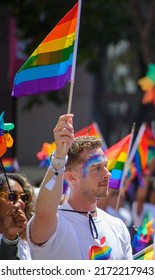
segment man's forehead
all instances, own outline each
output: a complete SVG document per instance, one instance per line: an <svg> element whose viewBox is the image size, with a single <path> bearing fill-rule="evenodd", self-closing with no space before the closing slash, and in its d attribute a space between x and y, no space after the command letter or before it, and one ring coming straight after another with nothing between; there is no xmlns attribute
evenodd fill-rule
<svg viewBox="0 0 155 280"><path fill-rule="evenodd" d="M99 149L95 151L91 151L91 152L89 151L85 153L84 161L92 160L96 161L94 160L98 161L96 162L101 161L99 162L103 161L107 161L106 155L104 154L103 150Z"/></svg>

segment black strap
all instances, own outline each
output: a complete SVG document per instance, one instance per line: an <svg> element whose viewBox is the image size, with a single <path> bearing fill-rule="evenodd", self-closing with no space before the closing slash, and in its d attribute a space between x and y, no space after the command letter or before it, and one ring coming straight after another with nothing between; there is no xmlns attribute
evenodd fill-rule
<svg viewBox="0 0 155 280"><path fill-rule="evenodd" d="M79 211L68 209L58 209L61 211L75 212L80 214L84 214L88 216L89 218L89 224L91 232L92 235L94 239L97 239L98 238L98 234L97 229L92 216L91 214L95 213L96 211L97 210L86 212Z"/></svg>
<svg viewBox="0 0 155 280"><path fill-rule="evenodd" d="M96 226L92 217L91 213L88 213L89 219L89 226L90 224L91 233L94 239L97 239L98 238L98 234ZM94 234L95 231L95 236Z"/></svg>

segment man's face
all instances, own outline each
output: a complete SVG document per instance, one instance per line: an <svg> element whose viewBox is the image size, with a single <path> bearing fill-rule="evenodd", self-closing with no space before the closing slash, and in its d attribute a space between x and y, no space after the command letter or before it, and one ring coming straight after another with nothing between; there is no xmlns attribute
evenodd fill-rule
<svg viewBox="0 0 155 280"><path fill-rule="evenodd" d="M106 197L108 192L108 183L109 179L111 176L110 172L107 169L107 160L101 148L96 148L98 149L94 149L91 151L86 151L80 155L83 159L83 163L81 164L77 167L78 173L78 184L80 188L80 191L82 195L87 196L87 198L93 199Z"/></svg>

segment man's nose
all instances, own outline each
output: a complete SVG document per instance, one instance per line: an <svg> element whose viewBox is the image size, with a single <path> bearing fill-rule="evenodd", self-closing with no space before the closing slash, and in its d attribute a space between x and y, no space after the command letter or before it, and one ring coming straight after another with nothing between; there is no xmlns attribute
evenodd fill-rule
<svg viewBox="0 0 155 280"><path fill-rule="evenodd" d="M112 175L106 167L105 169L105 173L104 177L105 177L109 179Z"/></svg>

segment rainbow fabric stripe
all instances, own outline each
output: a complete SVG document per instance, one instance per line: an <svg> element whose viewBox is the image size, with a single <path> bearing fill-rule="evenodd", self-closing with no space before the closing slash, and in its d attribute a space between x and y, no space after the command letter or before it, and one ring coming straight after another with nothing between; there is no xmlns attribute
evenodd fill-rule
<svg viewBox="0 0 155 280"><path fill-rule="evenodd" d="M152 260L154 252L153 254L153 245L149 245L149 246L145 248L139 252L134 255L133 258L135 260Z"/></svg>
<svg viewBox="0 0 155 280"><path fill-rule="evenodd" d="M94 122L90 124L90 125L83 128L77 132L75 133L74 137L84 136L85 135L90 136L94 136L98 138L102 138L101 132L99 130L98 125Z"/></svg>
<svg viewBox="0 0 155 280"><path fill-rule="evenodd" d="M125 163L127 159L129 146L131 135L132 134L128 134L128 135L118 142L105 151L105 154L108 160L108 164L107 167L109 171L110 171L112 175L109 181L109 187L114 189L118 189L120 186L120 184L122 177L124 166Z"/></svg>
<svg viewBox="0 0 155 280"><path fill-rule="evenodd" d="M59 22L55 27L46 37L40 44L32 54L23 65L17 73L14 80L14 84L13 88L12 95L17 97L26 95L35 94L51 91L58 90L65 86L66 82L70 81L71 73L73 58L74 45L76 34L76 27L78 12L78 2Z"/></svg>
<svg viewBox="0 0 155 280"><path fill-rule="evenodd" d="M151 160L154 156L155 158L155 136L151 130L149 126L147 126L145 132L146 137L147 137L148 153L148 160Z"/></svg>
<svg viewBox="0 0 155 280"><path fill-rule="evenodd" d="M148 153L148 147L147 138L145 134L146 133L144 133L141 139L133 159L133 161L137 170L137 177L141 186L143 186L143 179L142 177L144 172L147 165Z"/></svg>
<svg viewBox="0 0 155 280"><path fill-rule="evenodd" d="M13 158L2 158L2 163L4 168L6 172L12 172L19 171L19 165L17 159Z"/></svg>

